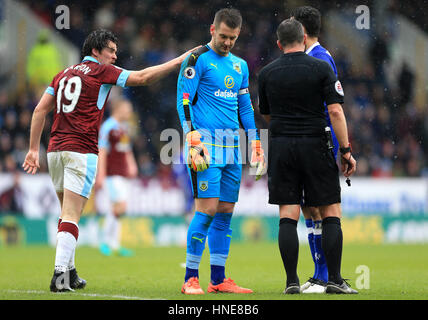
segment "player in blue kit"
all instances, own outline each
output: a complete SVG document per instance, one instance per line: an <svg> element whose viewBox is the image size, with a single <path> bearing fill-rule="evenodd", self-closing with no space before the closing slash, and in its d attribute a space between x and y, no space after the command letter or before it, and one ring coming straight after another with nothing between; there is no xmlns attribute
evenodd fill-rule
<svg viewBox="0 0 428 320"><path fill-rule="evenodd" d="M251 166L256 167L256 179L260 178L265 166L264 155L255 123L253 109L249 93L249 73L247 63L230 52L239 36L242 22L241 14L235 9L222 9L217 12L210 28L211 41L193 53L183 62L178 80L177 97L177 109L186 139L186 154L195 202L195 214L188 228L185 281L180 292L186 294L204 294L199 284L199 266L207 238L210 253L211 279L207 292L253 293L251 289L243 288L235 284L233 280L225 277L225 265L229 252L232 234L230 224L235 204L238 199L242 169L242 162L239 144L239 123L241 123L247 134L252 147Z"/></svg>
<svg viewBox="0 0 428 320"><path fill-rule="evenodd" d="M301 293L324 293L328 280L328 274L325 256L321 245L322 229L322 219L318 208L305 206L303 203L302 209L308 233L308 240L315 267L314 275L305 283L301 287ZM317 9L309 6L304 6L296 8L291 15L302 24L307 37L305 42L306 54L311 56L328 62L337 76L337 70L333 59L329 52L318 42L321 26L321 14ZM333 151L336 159L339 146L339 144L333 129L328 112L327 106L325 112L328 125L331 130L333 141Z"/></svg>

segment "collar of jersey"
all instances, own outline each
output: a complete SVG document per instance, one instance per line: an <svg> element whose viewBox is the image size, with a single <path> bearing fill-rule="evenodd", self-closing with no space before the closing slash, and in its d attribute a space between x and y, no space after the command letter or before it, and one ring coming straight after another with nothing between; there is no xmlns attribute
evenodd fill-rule
<svg viewBox="0 0 428 320"><path fill-rule="evenodd" d="M317 41L318 42L316 42L304 52L307 54L308 54L317 46L321 44Z"/></svg>
<svg viewBox="0 0 428 320"><path fill-rule="evenodd" d="M93 57L91 56L85 56L82 61L82 62L86 61L90 61L95 62L99 64L101 63Z"/></svg>
<svg viewBox="0 0 428 320"><path fill-rule="evenodd" d="M212 48L208 42L206 45L206 47L207 47L212 51L219 57L223 58L227 58L230 57L231 52L228 53L228 56L223 56L219 54L214 50Z"/></svg>

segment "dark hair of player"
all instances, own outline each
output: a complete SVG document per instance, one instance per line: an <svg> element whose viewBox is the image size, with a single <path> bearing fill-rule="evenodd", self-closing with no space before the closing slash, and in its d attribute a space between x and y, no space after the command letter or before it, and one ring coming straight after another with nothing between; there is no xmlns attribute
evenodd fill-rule
<svg viewBox="0 0 428 320"><path fill-rule="evenodd" d="M225 8L216 12L214 19L214 24L217 29L222 21L223 22L228 26L228 27L232 29L241 28L242 22L242 17L239 11L239 10L232 8Z"/></svg>
<svg viewBox="0 0 428 320"><path fill-rule="evenodd" d="M320 32L321 28L321 14L318 9L310 6L303 6L297 8L292 12L291 16L298 20L305 27L307 35L310 37L319 37Z"/></svg>
<svg viewBox="0 0 428 320"><path fill-rule="evenodd" d="M102 29L92 31L86 38L82 48L82 53L83 57L86 56L90 56L92 53L92 49L97 49L100 53L103 48L107 47L109 41L111 41L117 45L118 44L118 40L116 36L110 31Z"/></svg>
<svg viewBox="0 0 428 320"><path fill-rule="evenodd" d="M277 35L279 41L283 47L296 43L300 43L303 42L304 34L303 27L301 23L295 19L290 18L281 22L276 31Z"/></svg>

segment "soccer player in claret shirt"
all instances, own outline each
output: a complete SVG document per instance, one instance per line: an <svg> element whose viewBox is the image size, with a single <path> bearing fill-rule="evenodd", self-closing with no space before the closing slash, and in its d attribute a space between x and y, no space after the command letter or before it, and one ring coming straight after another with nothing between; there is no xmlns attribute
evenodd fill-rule
<svg viewBox="0 0 428 320"><path fill-rule="evenodd" d="M242 163L239 145L239 119L246 131L252 146L251 165L257 167L256 179L260 178L264 168L264 158L254 118L254 114L249 93L249 73L247 63L230 52L234 45L240 32L242 17L237 9L222 9L216 13L210 32L212 37L210 42L190 55L182 64L177 86L177 108L186 139L186 153L195 201L195 214L189 226L187 235L186 272L181 292L185 294L204 294L199 284L199 266L207 238L210 253L211 279L207 291L214 293L228 292L233 293L251 293L252 289L242 288L225 275L225 266L231 243L232 231L230 227L233 210L238 199L242 169Z"/></svg>
<svg viewBox="0 0 428 320"><path fill-rule="evenodd" d="M101 125L99 141L99 151L97 177L95 183L95 191L106 187L110 203L107 210L103 229L103 233L100 250L103 255L110 256L115 253L121 256L132 256L134 253L130 250L120 245L121 231L121 217L126 213L129 188L129 179L137 177L138 173L138 169L132 148L129 130L130 121L133 113L132 109L132 105L130 101L119 98L112 103L112 107L111 116Z"/></svg>
<svg viewBox="0 0 428 320"><path fill-rule="evenodd" d="M308 232L308 240L315 267L314 275L305 283L301 287L302 293L324 293L328 280L328 271L324 252L321 245L322 231L322 220L320 212L317 207L309 207L302 204L302 210ZM302 24L306 35L305 50L306 54L325 61L331 66L337 77L337 71L335 63L329 52L318 42L321 26L321 14L317 9L309 6L301 6L292 11L292 16ZM334 132L326 105L325 115L332 134L333 142L333 150L335 158L337 158L339 143Z"/></svg>
<svg viewBox="0 0 428 320"><path fill-rule="evenodd" d="M41 98L33 113L31 126L29 150L22 166L27 173L35 174L39 166L39 155L40 139L47 114L54 110L54 115L47 155L49 172L61 205L61 214L59 218L54 272L50 286L51 292L70 291L84 287L87 283L78 277L74 264L75 250L79 233L78 223L84 206L88 199L96 176L98 152L98 134L103 116L105 104L112 86L139 86L148 85L162 78L178 68L190 51L165 63L137 71L128 71L113 65L117 58L117 38L112 32L105 30L96 30L89 34L85 41L82 49L83 59L80 63L71 66L57 74Z"/></svg>

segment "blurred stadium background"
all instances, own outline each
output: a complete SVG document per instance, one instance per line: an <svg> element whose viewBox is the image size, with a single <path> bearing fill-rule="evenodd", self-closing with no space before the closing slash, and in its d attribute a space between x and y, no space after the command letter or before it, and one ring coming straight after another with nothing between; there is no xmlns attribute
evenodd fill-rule
<svg viewBox="0 0 428 320"><path fill-rule="evenodd" d="M342 182L343 220L345 243L428 243L428 168L427 164L428 112L428 26L426 18L428 7L427 1L291 1L255 0L197 2L188 0L70 1L0 0L0 246L23 244L55 244L59 205L47 172L45 152L48 143L51 120L47 121L42 137L41 172L34 176L26 175L21 168L28 146L32 111L52 77L63 68L81 61L80 49L87 34L98 27L112 30L119 38L118 66L133 70L163 62L196 45L210 41L209 28L215 11L230 4L242 12L244 23L234 53L247 60L251 74L250 90L259 128L267 128L257 109L257 72L280 54L275 44L275 30L280 21L288 17L292 8L303 4L318 7L323 14L321 42L334 57L345 93L344 109L358 169L350 188ZM122 229L123 244L129 247L179 245L185 244L187 226L184 214L187 209L183 190L171 165L162 164L159 158L160 150L165 143L160 138L161 131L168 128L180 129L176 108L176 72L157 85L112 92L112 96L126 96L134 105L133 148L139 167L139 177L133 181L128 213ZM244 171L240 197L233 222L234 241L277 241L277 207L267 205L267 179L256 182ZM80 225L79 245L98 246L103 203L90 198ZM370 29L357 29L358 5L367 5L370 10ZM55 11L59 5L66 5L70 11L70 28L58 30L56 23L61 14ZM305 224L299 223L300 240L306 242ZM110 115L108 105L104 116Z"/></svg>

